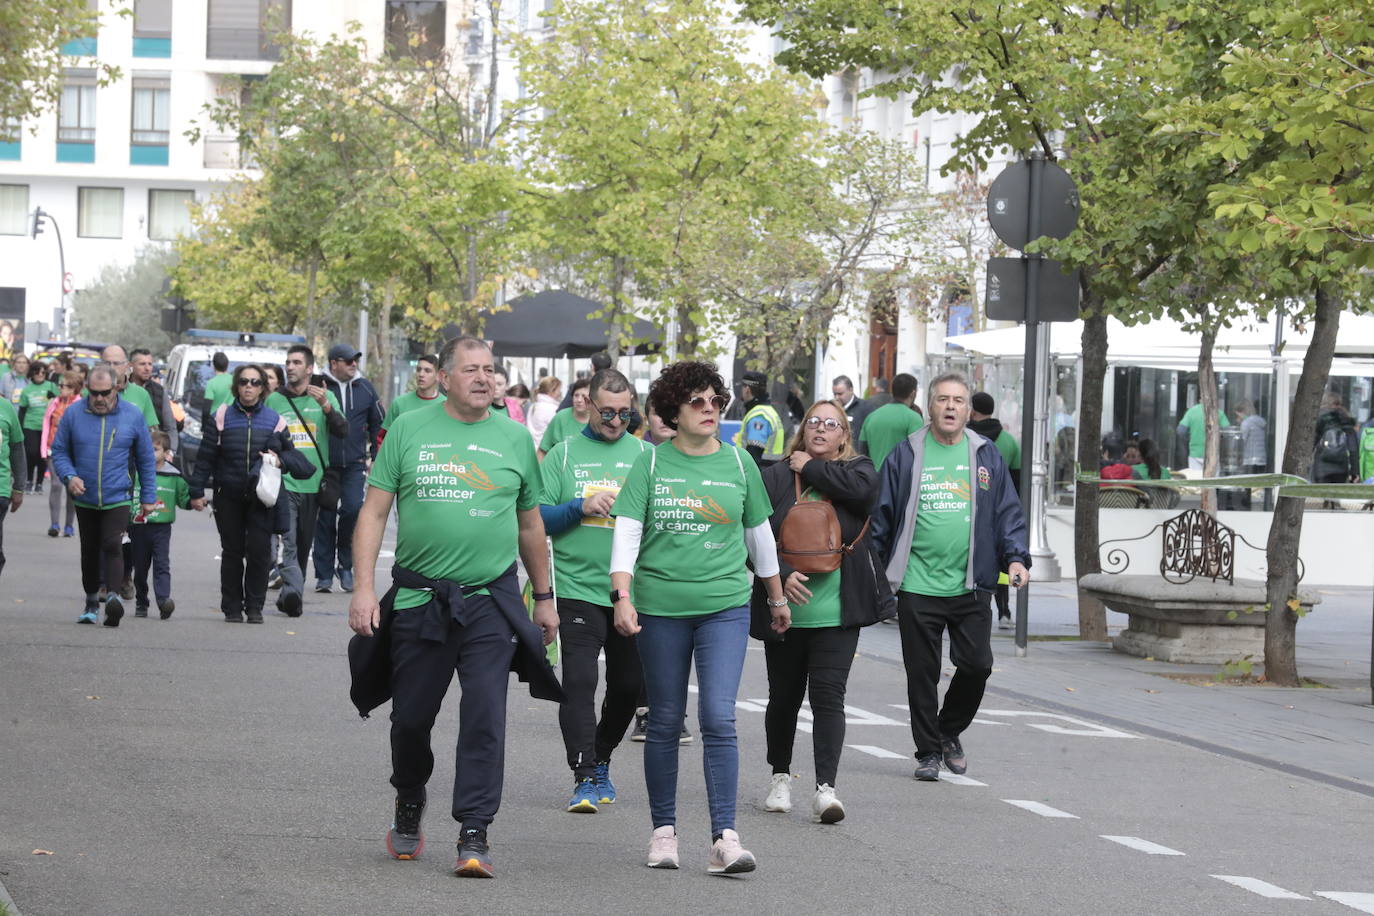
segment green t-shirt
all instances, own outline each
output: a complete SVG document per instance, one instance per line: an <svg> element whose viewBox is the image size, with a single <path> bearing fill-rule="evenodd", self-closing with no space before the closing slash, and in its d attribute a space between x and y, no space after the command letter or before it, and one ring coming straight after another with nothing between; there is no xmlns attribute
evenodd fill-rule
<svg viewBox="0 0 1374 916"><path fill-rule="evenodd" d="M612 444L578 434L557 444L546 456L542 465L543 505L556 506L606 490L619 493L640 454L653 447L629 435L624 435ZM609 608L609 564L615 519L583 516L577 525L552 537L555 573L554 585L558 596Z"/></svg>
<svg viewBox="0 0 1374 916"><path fill-rule="evenodd" d="M1359 462L1359 479L1364 482L1374 476L1374 426L1366 425L1360 429L1358 442Z"/></svg>
<svg viewBox="0 0 1374 916"><path fill-rule="evenodd" d="M927 431L911 554L899 590L924 595L945 597L966 594L969 590L965 584L969 557L972 502L969 445L966 437L953 447L942 444Z"/></svg>
<svg viewBox="0 0 1374 916"><path fill-rule="evenodd" d="M319 491L323 468L329 461L329 437L324 410L313 397L305 393L292 397L280 390L268 396L265 405L279 414L286 422L294 447L305 455L317 469L309 479L300 480L288 474L283 474L283 487L290 492L313 494ZM341 412L341 407L333 392L325 392L332 410Z"/></svg>
<svg viewBox="0 0 1374 916"><path fill-rule="evenodd" d="M563 440L579 433L587 425L577 421L572 408L564 408L556 413L545 430L539 444L539 449L547 455L554 447Z"/></svg>
<svg viewBox="0 0 1374 916"><path fill-rule="evenodd" d="M493 415L472 424L456 420L441 405L405 413L395 421L380 449L369 478L370 485L397 495L397 537L395 557L397 564L431 578L449 579L468 585L481 585L498 578L515 560L518 548L518 510L537 509L541 491L540 471L528 430L507 418ZM394 602L396 610L427 604L432 596L426 591L400 589Z"/></svg>
<svg viewBox="0 0 1374 916"><path fill-rule="evenodd" d="M9 498L14 487L14 470L10 465L10 450L13 443L23 441L23 433L17 413L9 401L0 398L0 498Z"/></svg>
<svg viewBox="0 0 1374 916"><path fill-rule="evenodd" d="M431 398L422 398L416 391L410 391L394 399L387 410L382 423L382 429L389 431L396 418L403 414L415 409L426 406L432 406L440 402L443 398L437 393Z"/></svg>
<svg viewBox="0 0 1374 916"><path fill-rule="evenodd" d="M131 507L131 524L152 523L175 523L177 508L185 509L189 507L189 486L185 478L178 473L159 471L156 475L157 497L154 511L141 520L137 517L140 510L139 503L134 503ZM139 490L138 475L134 474L134 492Z"/></svg>
<svg viewBox="0 0 1374 916"><path fill-rule="evenodd" d="M838 627L841 623L840 591L841 571L837 569L831 572L806 574L809 580L803 584L813 595L806 604L792 604L791 609L791 626L803 628ZM809 488L802 492L802 501L828 501L826 497Z"/></svg>
<svg viewBox="0 0 1374 916"><path fill-rule="evenodd" d="M209 403L209 411L212 415L220 406L229 402L233 398L232 387L232 371L221 374L217 374L207 381L204 388L204 395Z"/></svg>
<svg viewBox="0 0 1374 916"><path fill-rule="evenodd" d="M23 430L41 430L48 401L57 395L48 381L38 383L32 383L25 386L20 393L18 407L25 409L22 424Z"/></svg>
<svg viewBox="0 0 1374 916"><path fill-rule="evenodd" d="M1021 466L1021 451L1018 440L1003 428L994 443L1001 455L1008 470L1019 470Z"/></svg>
<svg viewBox="0 0 1374 916"><path fill-rule="evenodd" d="M131 382L120 392L120 397L132 404L140 410L148 427L160 427L160 420L155 409L150 396L145 389L138 385Z"/></svg>
<svg viewBox="0 0 1374 916"><path fill-rule="evenodd" d="M746 452L725 443L711 455L687 456L669 441L640 455L613 507L614 515L642 520L644 529L634 576L634 600L638 611L652 615L675 617L699 616L749 604L753 576L746 566L747 552L742 531L769 520L771 505L755 462Z"/></svg>
<svg viewBox="0 0 1374 916"><path fill-rule="evenodd" d="M1131 466L1135 476L1143 480L1151 479L1150 477L1148 465L1144 463L1141 463ZM1161 466L1159 479L1166 480L1171 478L1170 470L1166 467Z"/></svg>
<svg viewBox="0 0 1374 916"><path fill-rule="evenodd" d="M924 425L922 417L906 405L899 403L888 403L877 408L864 419L860 431L859 440L866 444L867 452L876 467L880 469L886 456L904 439Z"/></svg>
<svg viewBox="0 0 1374 916"><path fill-rule="evenodd" d="M1189 429L1188 450L1189 458L1203 458L1205 454L1205 420L1201 402L1197 402L1186 410L1179 423ZM1219 412L1218 419L1220 428L1230 427L1229 419L1224 412Z"/></svg>

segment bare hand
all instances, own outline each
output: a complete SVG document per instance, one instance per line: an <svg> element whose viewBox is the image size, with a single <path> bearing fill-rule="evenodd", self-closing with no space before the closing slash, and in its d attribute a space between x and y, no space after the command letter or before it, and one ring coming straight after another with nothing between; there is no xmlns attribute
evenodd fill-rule
<svg viewBox="0 0 1374 916"><path fill-rule="evenodd" d="M70 496L77 497L83 495L86 490L83 479L73 476L67 486Z"/></svg>
<svg viewBox="0 0 1374 916"><path fill-rule="evenodd" d="M616 494L608 490L601 490L588 497L583 498L582 511L584 516L609 517L612 508L615 500Z"/></svg>
<svg viewBox="0 0 1374 916"><path fill-rule="evenodd" d="M550 599L535 601L533 619L543 632L543 641L545 646L552 644L557 636L559 625L559 619L554 600Z"/></svg>
<svg viewBox="0 0 1374 916"><path fill-rule="evenodd" d="M793 571L788 577L784 585L784 595L790 602L802 605L807 604L812 596L812 592L800 583L809 582L809 577L798 571Z"/></svg>
<svg viewBox="0 0 1374 916"><path fill-rule="evenodd" d="M155 512L157 508L157 503L140 503L140 515L145 517Z"/></svg>
<svg viewBox="0 0 1374 916"><path fill-rule="evenodd" d="M770 607L771 615L771 621L770 625L771 629L780 634L790 628L791 622L791 617L790 608L785 605L781 607Z"/></svg>
<svg viewBox="0 0 1374 916"><path fill-rule="evenodd" d="M330 412L331 408L328 402L326 389L322 387L313 385L309 385L305 391L324 409L326 413Z"/></svg>
<svg viewBox="0 0 1374 916"><path fill-rule="evenodd" d="M13 513L18 511L23 502L24 495L22 490L12 490L11 492L9 512Z"/></svg>
<svg viewBox="0 0 1374 916"><path fill-rule="evenodd" d="M199 498L191 499L189 502L189 507L195 511L203 511L206 507L208 500L204 496Z"/></svg>
<svg viewBox="0 0 1374 916"><path fill-rule="evenodd" d="M363 636L372 636L375 630L380 624L380 605L374 590L357 588L355 583L355 589L349 605L349 626L356 633Z"/></svg>
<svg viewBox="0 0 1374 916"><path fill-rule="evenodd" d="M796 451L791 454L787 460L793 471L799 473L803 468L812 458L806 451Z"/></svg>
<svg viewBox="0 0 1374 916"><path fill-rule="evenodd" d="M1030 580L1030 574L1028 569L1020 562L1011 562L1008 567L1008 573L1010 584L1017 589L1024 587Z"/></svg>
<svg viewBox="0 0 1374 916"><path fill-rule="evenodd" d="M632 636L639 633L642 629L638 622L638 615L636 609L628 600L616 602L613 613L615 630L624 636Z"/></svg>

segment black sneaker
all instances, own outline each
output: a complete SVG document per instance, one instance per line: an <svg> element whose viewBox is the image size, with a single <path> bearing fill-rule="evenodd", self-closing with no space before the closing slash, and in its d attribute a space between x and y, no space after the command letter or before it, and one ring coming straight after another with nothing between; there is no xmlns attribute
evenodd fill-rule
<svg viewBox="0 0 1374 916"><path fill-rule="evenodd" d="M137 618L146 618L148 615L148 605L144 604L137 604L134 615Z"/></svg>
<svg viewBox="0 0 1374 916"><path fill-rule="evenodd" d="M490 856L486 829L478 827L463 827L457 846L457 860L453 870L460 877L490 878L495 876Z"/></svg>
<svg viewBox="0 0 1374 916"><path fill-rule="evenodd" d="M641 713L637 711L635 716L633 729L631 733L630 740L637 742L645 742L647 735L647 726L648 716L647 712Z"/></svg>
<svg viewBox="0 0 1374 916"><path fill-rule="evenodd" d="M255 612L251 611L246 613L246 622L249 624L264 624L264 619L262 613L259 611Z"/></svg>
<svg viewBox="0 0 1374 916"><path fill-rule="evenodd" d="M967 769L967 759L958 738L945 737L941 739L941 756L945 765L952 774L963 775Z"/></svg>
<svg viewBox="0 0 1374 916"><path fill-rule="evenodd" d="M400 860L413 860L419 858L424 846L424 838L420 826L425 806L425 802L404 802L397 798L395 805L394 821L386 836L386 848L391 857Z"/></svg>
<svg viewBox="0 0 1374 916"><path fill-rule="evenodd" d="M278 601L278 607L287 617L299 617L302 615L303 603L301 594L293 592L285 592Z"/></svg>
<svg viewBox="0 0 1374 916"><path fill-rule="evenodd" d="M166 620L172 615L175 609L175 603L173 599L169 598L164 601L157 602L161 620Z"/></svg>
<svg viewBox="0 0 1374 916"><path fill-rule="evenodd" d="M118 627L124 614L123 606L118 593L110 593L105 602L105 615L104 626L113 628Z"/></svg>
<svg viewBox="0 0 1374 916"><path fill-rule="evenodd" d="M243 617L242 612L237 612L231 613L225 612L225 618L226 622L235 623L243 623Z"/></svg>
<svg viewBox="0 0 1374 916"><path fill-rule="evenodd" d="M921 781L937 781L941 762L941 756L938 752L917 756L917 764L914 775L915 779Z"/></svg>

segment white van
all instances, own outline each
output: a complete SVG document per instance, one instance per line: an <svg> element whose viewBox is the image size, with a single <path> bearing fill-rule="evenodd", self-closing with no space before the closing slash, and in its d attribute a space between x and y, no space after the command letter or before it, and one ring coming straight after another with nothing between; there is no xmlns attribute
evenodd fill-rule
<svg viewBox="0 0 1374 916"><path fill-rule="evenodd" d="M164 384L167 393L185 412L184 425L180 433L179 454L181 466L188 475L193 468L202 435L201 423L207 400L204 395L205 384L215 374L211 360L216 352L224 352L228 358L230 372L238 366L249 363L283 366L288 346L305 342L303 337L292 335L263 334L257 335L234 332L192 329L184 334L194 342L174 346L167 357Z"/></svg>

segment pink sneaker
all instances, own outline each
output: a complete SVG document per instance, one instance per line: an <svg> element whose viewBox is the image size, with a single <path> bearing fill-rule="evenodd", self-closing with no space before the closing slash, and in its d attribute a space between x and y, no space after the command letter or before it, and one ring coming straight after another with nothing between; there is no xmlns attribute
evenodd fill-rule
<svg viewBox="0 0 1374 916"><path fill-rule="evenodd" d="M665 825L655 829L652 835L646 865L651 868L675 869L679 867L677 838L674 825Z"/></svg>
<svg viewBox="0 0 1374 916"><path fill-rule="evenodd" d="M730 829L726 829L719 840L713 841L708 862L708 873L721 875L740 874L755 871L756 861L752 853L742 848L737 831Z"/></svg>

